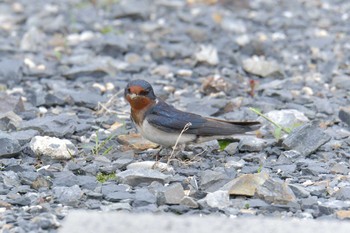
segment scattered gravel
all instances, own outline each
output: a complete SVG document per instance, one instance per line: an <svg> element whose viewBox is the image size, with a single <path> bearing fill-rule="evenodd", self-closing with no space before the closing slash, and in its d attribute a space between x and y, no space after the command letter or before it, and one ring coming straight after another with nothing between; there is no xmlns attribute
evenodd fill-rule
<svg viewBox="0 0 350 233"><path fill-rule="evenodd" d="M253 215L284 218L349 219L350 155L350 102L349 1L294 1L284 4L277 4L273 1L196 1L190 0L168 1L158 0L86 1L20 0L0 2L0 131L0 225L3 232L57 232L70 209L92 209L100 211L117 211L158 213L167 212L183 215L222 215L240 217ZM128 81L140 78L150 81L158 96L180 109L230 120L255 120L259 117L248 108L257 108L268 117L292 132L287 134L260 117L263 126L253 135L232 137L233 143L221 151L216 141L190 146L170 156L172 150L160 150L160 162L154 163L158 151L153 143L146 142L136 135L129 118L129 107L123 98L123 89Z"/></svg>

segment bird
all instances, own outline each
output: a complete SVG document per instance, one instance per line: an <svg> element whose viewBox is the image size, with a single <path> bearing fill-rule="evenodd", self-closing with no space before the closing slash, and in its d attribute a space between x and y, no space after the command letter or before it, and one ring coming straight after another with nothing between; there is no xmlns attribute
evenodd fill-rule
<svg viewBox="0 0 350 233"><path fill-rule="evenodd" d="M157 97L150 83L141 79L137 79L129 82L125 88L124 93L124 97L131 107L131 112L130 117L139 132L145 139L165 147L172 147L176 144L184 144L199 143L217 139L225 139L232 135L241 134L256 130L260 127L260 122L256 121L230 121L214 118L206 117L192 113L179 110Z"/></svg>

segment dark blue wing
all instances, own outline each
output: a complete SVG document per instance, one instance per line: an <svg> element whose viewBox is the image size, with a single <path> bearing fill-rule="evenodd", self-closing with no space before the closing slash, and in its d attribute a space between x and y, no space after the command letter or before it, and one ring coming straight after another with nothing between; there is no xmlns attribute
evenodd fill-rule
<svg viewBox="0 0 350 233"><path fill-rule="evenodd" d="M195 134L199 136L208 136L225 135L229 135L243 133L251 131L256 130L260 122L232 122L203 117L199 115L178 110L162 101L159 101L156 105L151 108L147 114L147 119L150 124L159 129L168 132L173 132L180 133L188 122L192 124L186 132L188 134Z"/></svg>
<svg viewBox="0 0 350 233"><path fill-rule="evenodd" d="M189 133L193 129L200 128L207 120L199 115L185 112L178 110L162 101L159 101L156 105L151 108L147 114L147 119L149 123L158 128L164 131L171 131L180 132L184 128L186 124L190 122L191 125L188 131Z"/></svg>

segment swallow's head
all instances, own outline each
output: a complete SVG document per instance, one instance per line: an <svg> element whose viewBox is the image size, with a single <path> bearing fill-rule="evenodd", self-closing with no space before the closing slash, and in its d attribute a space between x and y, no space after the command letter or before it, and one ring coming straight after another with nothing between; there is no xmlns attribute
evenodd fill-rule
<svg viewBox="0 0 350 233"><path fill-rule="evenodd" d="M128 83L125 89L124 94L125 99L128 101L131 106L132 109L136 110L140 110L156 102L156 97L153 91L152 87L147 81L143 80L133 80Z"/></svg>

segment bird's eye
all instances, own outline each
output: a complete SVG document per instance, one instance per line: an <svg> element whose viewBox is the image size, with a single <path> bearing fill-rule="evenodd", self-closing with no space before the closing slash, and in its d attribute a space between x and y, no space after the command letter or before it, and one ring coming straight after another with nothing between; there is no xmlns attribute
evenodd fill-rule
<svg viewBox="0 0 350 233"><path fill-rule="evenodd" d="M141 95L145 95L144 96L148 94L150 92L146 90L142 90L142 92L141 90L139 94Z"/></svg>
<svg viewBox="0 0 350 233"><path fill-rule="evenodd" d="M131 93L131 92L130 88L127 88L127 93Z"/></svg>

